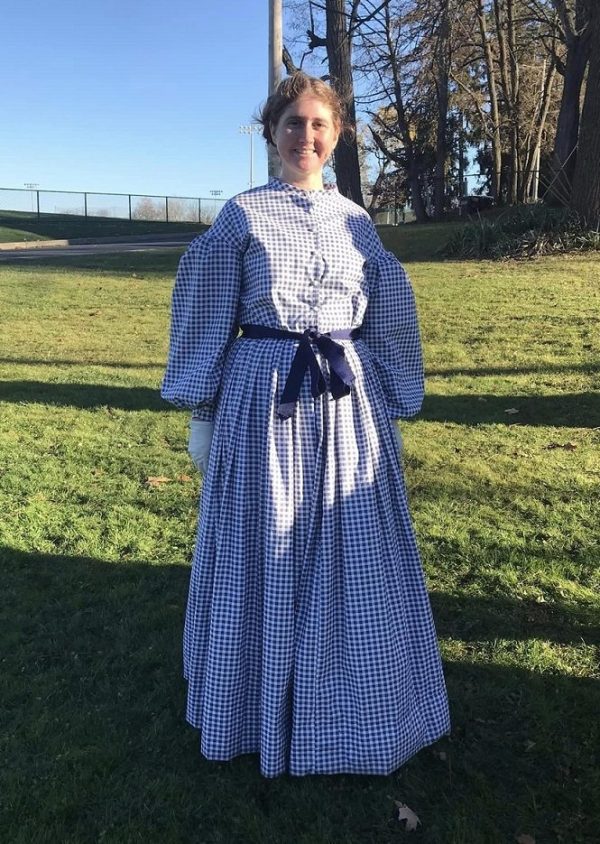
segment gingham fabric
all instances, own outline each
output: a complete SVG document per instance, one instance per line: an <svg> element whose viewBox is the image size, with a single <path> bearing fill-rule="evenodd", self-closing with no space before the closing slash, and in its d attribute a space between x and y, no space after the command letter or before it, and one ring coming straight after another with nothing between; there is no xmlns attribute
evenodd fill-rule
<svg viewBox="0 0 600 844"><path fill-rule="evenodd" d="M449 730L447 699L433 623L408 508L393 419L417 413L423 396L423 369L413 293L403 268L382 246L367 213L332 189L306 192L277 180L229 200L208 232L193 241L180 263L173 295L171 347L161 395L179 407L191 407L200 418L214 418L214 434L202 495L184 631L184 675L188 682L187 721L200 730L200 752L209 759L226 760L243 753L259 753L263 776L341 772L386 774ZM341 340L355 378L350 394L334 401L329 392L313 399L307 374L291 419L280 419L276 410L298 341L236 337L242 322L296 331L363 328L360 340ZM327 361L316 351L327 381Z"/></svg>

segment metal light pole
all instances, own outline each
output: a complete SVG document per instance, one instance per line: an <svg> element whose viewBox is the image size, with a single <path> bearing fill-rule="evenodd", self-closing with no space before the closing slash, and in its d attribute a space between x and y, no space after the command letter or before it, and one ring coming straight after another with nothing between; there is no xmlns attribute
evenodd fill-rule
<svg viewBox="0 0 600 844"><path fill-rule="evenodd" d="M239 128L240 133L250 135L250 188L254 188L254 166L253 162L254 158L253 149L253 138L255 133L262 131L262 126L259 124L250 124L246 125L241 125Z"/></svg>
<svg viewBox="0 0 600 844"><path fill-rule="evenodd" d="M214 212L215 218L217 213L217 203L222 195L223 191L219 189L213 189L209 191L209 192L215 203Z"/></svg>
<svg viewBox="0 0 600 844"><path fill-rule="evenodd" d="M27 182L29 183L24 183L25 188L31 191L31 198L32 212L36 210L35 207L35 202L34 198L35 196L35 192L40 188L38 183Z"/></svg>
<svg viewBox="0 0 600 844"><path fill-rule="evenodd" d="M269 96L274 92L282 77L283 40L282 35L282 0L269 0ZM277 176L280 169L280 161L275 149L269 144L268 151L268 171L269 177Z"/></svg>

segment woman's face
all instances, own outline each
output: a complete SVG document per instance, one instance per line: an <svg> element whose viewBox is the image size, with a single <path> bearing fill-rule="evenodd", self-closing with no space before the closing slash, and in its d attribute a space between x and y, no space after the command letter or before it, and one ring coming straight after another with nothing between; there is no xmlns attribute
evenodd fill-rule
<svg viewBox="0 0 600 844"><path fill-rule="evenodd" d="M322 169L336 146L339 136L339 131L330 108L318 98L306 94L289 104L281 115L276 127L271 127L271 134L280 157L282 166L281 175L282 180L308 189L322 188Z"/></svg>

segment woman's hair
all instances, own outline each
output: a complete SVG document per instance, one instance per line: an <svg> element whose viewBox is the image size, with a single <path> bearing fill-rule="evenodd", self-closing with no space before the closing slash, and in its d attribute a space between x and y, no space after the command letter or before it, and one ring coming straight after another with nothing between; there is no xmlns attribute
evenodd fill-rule
<svg viewBox="0 0 600 844"><path fill-rule="evenodd" d="M274 93L270 95L257 116L257 120L263 127L263 136L270 145L275 146L271 133L271 126L276 127L282 114L289 105L303 95L308 95L316 98L326 105L330 110L336 127L340 133L348 131L345 109L343 102L333 88L323 81L317 78L309 76L302 71L296 71L278 85Z"/></svg>

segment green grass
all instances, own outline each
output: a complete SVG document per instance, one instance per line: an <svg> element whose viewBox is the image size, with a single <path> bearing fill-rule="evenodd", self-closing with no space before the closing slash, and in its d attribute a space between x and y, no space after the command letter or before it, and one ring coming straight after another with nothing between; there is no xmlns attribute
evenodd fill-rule
<svg viewBox="0 0 600 844"><path fill-rule="evenodd" d="M119 219L115 218L56 214L42 214L39 221L35 214L24 212L14 212L0 211L0 242L34 241L44 240L107 237L133 235L199 232L206 227L197 223L152 221Z"/></svg>
<svg viewBox="0 0 600 844"><path fill-rule="evenodd" d="M426 259L427 235L416 230L418 243L405 242L421 315L429 388L422 415L403 425L410 498L441 641L453 717L453 736L422 752L391 777L348 776L262 779L254 756L213 764L199 756L196 733L183 722L185 686L181 676L180 640L200 482L186 455L186 414L170 409L156 396L166 350L169 295L177 259L174 254L83 257L0 267L2 350L0 354L0 546L2 627L0 821L2 840L15 844L70 842L199 842L203 844L390 844L401 841L453 844L506 844L527 833L539 842L597 842L600 784L598 759L600 492L600 262L594 257L547 259L528 264L435 262ZM405 833L394 816L394 800L408 804L422 819L417 833ZM172 478L156 488L147 484L148 476Z"/></svg>

